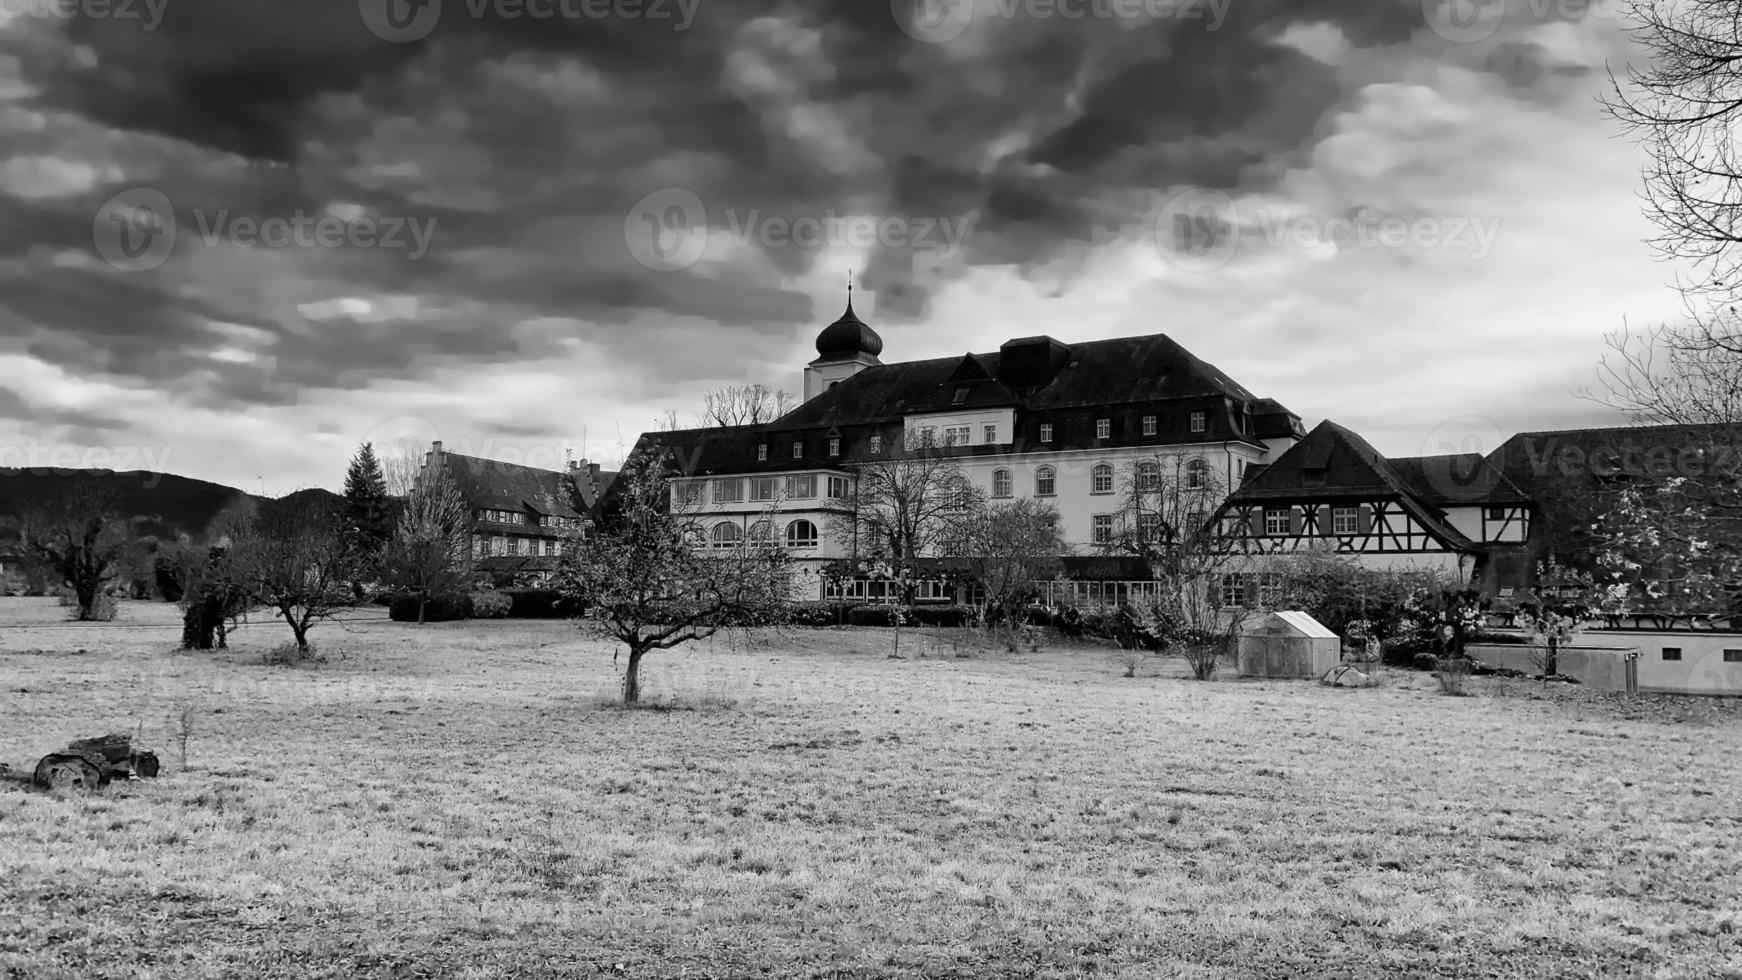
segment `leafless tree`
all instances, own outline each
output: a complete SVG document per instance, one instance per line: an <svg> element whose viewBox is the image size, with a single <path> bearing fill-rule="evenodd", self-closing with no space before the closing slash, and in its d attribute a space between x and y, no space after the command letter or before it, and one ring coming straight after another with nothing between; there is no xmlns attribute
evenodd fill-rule
<svg viewBox="0 0 1742 980"><path fill-rule="evenodd" d="M771 542L750 534L717 546L703 537L694 518L672 501L663 457L639 453L624 464L614 508L595 532L579 540L561 560L558 586L589 613L582 620L583 628L623 644L629 653L621 696L625 704L636 704L641 696L639 669L646 654L708 637L727 627L773 625L783 618L791 590L790 568L785 553Z"/></svg>
<svg viewBox="0 0 1742 980"><path fill-rule="evenodd" d="M790 392L774 389L765 384L755 383L726 386L707 393L704 397L704 405L700 420L703 426L732 426L770 423L792 411L797 405L797 398Z"/></svg>
<svg viewBox="0 0 1742 980"><path fill-rule="evenodd" d="M899 447L887 447L882 454L850 465L854 478L848 501L850 515L833 523L833 535L854 561L880 560L899 565L917 558L958 550L961 536L978 498L950 448L911 438Z"/></svg>
<svg viewBox="0 0 1742 980"><path fill-rule="evenodd" d="M244 582L258 604L267 606L291 628L298 651L309 652L308 631L316 624L352 604L348 584L356 556L346 536L344 516L340 508L311 495L294 494L282 499L262 503L251 526L232 544L231 553L237 565L237 577Z"/></svg>
<svg viewBox="0 0 1742 980"><path fill-rule="evenodd" d="M1018 500L992 503L978 502L962 522L952 550L967 577L979 587L980 597L976 617L984 624L996 620L1005 627L1014 626L1036 582L1052 578L1070 548L1061 531L1059 514L1052 505L1028 497Z"/></svg>
<svg viewBox="0 0 1742 980"><path fill-rule="evenodd" d="M130 519L121 511L118 496L113 487L87 476L74 477L67 490L51 500L40 501L23 509L20 518L20 535L27 556L74 591L78 620L101 618L98 601L105 588L123 572L133 539Z"/></svg>
<svg viewBox="0 0 1742 980"><path fill-rule="evenodd" d="M470 563L469 510L446 466L431 466L424 471L408 495L405 506L382 556L382 566L391 584L418 597L418 624L423 624L429 597L457 592L465 586Z"/></svg>

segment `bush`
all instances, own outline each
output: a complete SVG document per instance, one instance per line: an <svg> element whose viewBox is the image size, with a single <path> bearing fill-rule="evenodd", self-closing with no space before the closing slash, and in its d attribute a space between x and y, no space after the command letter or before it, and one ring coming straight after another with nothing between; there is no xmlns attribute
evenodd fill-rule
<svg viewBox="0 0 1742 980"><path fill-rule="evenodd" d="M509 596L496 591L478 591L470 594L473 617L483 619L508 618L513 602Z"/></svg>
<svg viewBox="0 0 1742 980"><path fill-rule="evenodd" d="M503 593L512 601L507 615L511 618L542 619L573 618L583 611L581 605L560 591L553 589L519 589Z"/></svg>
<svg viewBox="0 0 1742 980"><path fill-rule="evenodd" d="M430 596L424 606L424 622L441 622L467 619L473 615L471 596L462 594ZM419 598L414 595L399 595L394 598L389 608L390 620L397 622L418 622Z"/></svg>
<svg viewBox="0 0 1742 980"><path fill-rule="evenodd" d="M1501 633L1482 631L1472 631L1465 636L1465 644L1516 645L1529 645L1531 641L1529 636L1521 634Z"/></svg>
<svg viewBox="0 0 1742 980"><path fill-rule="evenodd" d="M910 618L906 621L920 625L953 628L966 626L971 616L971 610L966 607L958 605L922 605L909 608L907 612Z"/></svg>
<svg viewBox="0 0 1742 980"><path fill-rule="evenodd" d="M1382 646L1381 662L1387 666L1402 667L1412 667L1417 654L1433 652L1433 644L1430 639L1414 637L1386 639Z"/></svg>
<svg viewBox="0 0 1742 980"><path fill-rule="evenodd" d="M897 606L884 604L873 604L854 607L848 610L848 624L855 626L874 626L891 627L895 625ZM911 616L906 614L910 611L903 609L903 625L913 622Z"/></svg>
<svg viewBox="0 0 1742 980"><path fill-rule="evenodd" d="M1411 666L1418 671L1434 671L1440 667L1440 658L1430 653L1422 652L1414 655Z"/></svg>
<svg viewBox="0 0 1742 980"><path fill-rule="evenodd" d="M803 627L832 627L850 622L850 613L861 604L836 601L804 601L792 603L790 610L790 621L792 625Z"/></svg>

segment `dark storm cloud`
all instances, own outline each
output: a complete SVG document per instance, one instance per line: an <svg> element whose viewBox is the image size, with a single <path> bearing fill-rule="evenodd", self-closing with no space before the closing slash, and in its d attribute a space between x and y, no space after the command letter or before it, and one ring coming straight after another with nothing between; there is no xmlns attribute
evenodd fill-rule
<svg viewBox="0 0 1742 980"><path fill-rule="evenodd" d="M508 329L526 317L587 321L612 355L660 369L733 371L756 361L817 316L809 299L780 280L805 273L821 251L752 241L765 261L726 273L648 271L629 257L622 222L637 198L674 182L701 193L718 233L729 215L793 219L861 206L911 220L974 217L964 253L943 264L903 244L875 249L863 279L886 319L923 315L931 287L973 263L1039 263L1142 217L1146 193L1185 184L1260 188L1304 152L1342 95L1332 69L1274 41L1291 24L1332 23L1357 46L1398 42L1423 26L1419 2L1235 0L1218 30L1180 19L1141 24L1023 20L997 24L978 50L909 39L880 0L775 5L706 0L688 31L635 19L544 21L447 16L426 41L390 44L365 29L356 0L176 0L153 32L121 20L74 21L63 44L21 53L39 108L72 112L122 133L178 140L155 185L171 195L184 230L214 213L259 218L347 203L372 213L434 222L430 253L343 249L300 251L271 270L322 285L332 296L416 295L428 309L410 317L305 319L234 296L201 298L151 275L121 277L75 268L10 273L0 307L9 336L32 329L31 350L67 366L175 380L216 343L205 319L265 328L273 337L269 360L200 381L207 397L284 402L305 386L358 387L382 376L412 377L438 359L513 360L552 353L551 336ZM0 258L90 247L90 217L113 186L50 207L0 196ZM706 357L669 358L649 332L649 315L714 320L742 339ZM181 240L171 264L199 261L200 243ZM813 131L820 125L847 143L836 152ZM782 22L818 32L794 38Z"/></svg>

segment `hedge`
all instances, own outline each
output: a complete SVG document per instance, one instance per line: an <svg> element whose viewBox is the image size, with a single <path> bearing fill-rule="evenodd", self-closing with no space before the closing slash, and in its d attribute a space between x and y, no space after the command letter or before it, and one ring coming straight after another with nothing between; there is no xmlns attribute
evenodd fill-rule
<svg viewBox="0 0 1742 980"><path fill-rule="evenodd" d="M574 617L582 611L581 605L560 591L552 589L507 590L504 594L508 596L512 604L507 615L512 618L550 619Z"/></svg>
<svg viewBox="0 0 1742 980"><path fill-rule="evenodd" d="M509 615L512 604L511 598L505 593L494 591L480 591L471 593L470 597L474 616L481 619L504 618Z"/></svg>
<svg viewBox="0 0 1742 980"><path fill-rule="evenodd" d="M424 622L454 621L470 618L472 614L472 599L468 594L430 596L424 606ZM397 622L417 622L419 614L419 598L414 595L400 595L394 597L389 607L390 620Z"/></svg>

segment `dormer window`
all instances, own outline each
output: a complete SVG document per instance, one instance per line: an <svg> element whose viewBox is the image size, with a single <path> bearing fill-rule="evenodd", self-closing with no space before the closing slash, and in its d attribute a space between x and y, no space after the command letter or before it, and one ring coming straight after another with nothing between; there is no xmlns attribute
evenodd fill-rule
<svg viewBox="0 0 1742 980"><path fill-rule="evenodd" d="M873 434L870 438L869 448L871 453L879 455L882 451L882 438L880 434Z"/></svg>
<svg viewBox="0 0 1742 980"><path fill-rule="evenodd" d="M1153 415L1143 416L1142 423L1142 434L1145 436L1153 436L1157 434L1157 416Z"/></svg>
<svg viewBox="0 0 1742 980"><path fill-rule="evenodd" d="M828 453L831 457L840 455L841 441L839 437L830 437L828 443Z"/></svg>
<svg viewBox="0 0 1742 980"><path fill-rule="evenodd" d="M760 444L758 447L758 461L767 461L769 448L767 444Z"/></svg>
<svg viewBox="0 0 1742 980"><path fill-rule="evenodd" d="M969 389L965 387L956 389L952 401L952 405L960 405L966 402L969 393Z"/></svg>
<svg viewBox="0 0 1742 980"><path fill-rule="evenodd" d="M1040 425L1039 430L1039 440L1043 443L1050 443L1053 441L1054 427L1052 423L1045 423Z"/></svg>
<svg viewBox="0 0 1742 980"><path fill-rule="evenodd" d="M803 457L803 441L795 441L792 445L792 457L795 459L799 459Z"/></svg>
<svg viewBox="0 0 1742 980"><path fill-rule="evenodd" d="M1103 418L1096 421L1096 439L1108 439L1111 435L1111 419Z"/></svg>
<svg viewBox="0 0 1742 980"><path fill-rule="evenodd" d="M1193 433L1202 433L1206 431L1206 412L1191 412L1190 419L1190 431Z"/></svg>

